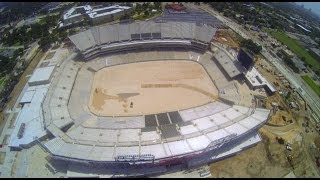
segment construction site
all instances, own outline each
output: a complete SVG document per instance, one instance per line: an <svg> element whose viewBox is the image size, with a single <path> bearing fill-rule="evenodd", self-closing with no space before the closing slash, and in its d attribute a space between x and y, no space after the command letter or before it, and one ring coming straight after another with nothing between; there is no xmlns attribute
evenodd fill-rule
<svg viewBox="0 0 320 180"><path fill-rule="evenodd" d="M7 119L0 140L3 146L0 150L0 169L1 177L211 177L215 178L240 177L319 177L320 155L320 127L310 120L310 115L306 104L289 82L275 67L262 56L245 56L247 62L241 59L242 50L236 33L222 25L220 21L211 15L196 11L192 12L207 19L209 23L200 24L195 22L191 10L190 12L164 16L168 21L153 20L120 24L109 24L91 27L68 37L71 43L58 45L43 53L39 53L31 63L17 91L5 115Z"/></svg>
<svg viewBox="0 0 320 180"><path fill-rule="evenodd" d="M319 173L319 144L316 143L319 141L319 127L314 122L310 121L307 107L305 102L292 87L289 82L273 65L261 56L259 55L255 57L255 66L263 76L277 88L278 92L270 96L260 97L259 99L261 106L273 110L273 115L263 127L259 131L262 137L262 142L255 146L238 154L233 157L214 163L210 165L210 170L213 177L252 177L256 178L277 177L318 177ZM225 32L232 31L224 28L223 33L218 31L216 37L217 41L231 48L237 48L235 41L238 41L236 37Z"/></svg>

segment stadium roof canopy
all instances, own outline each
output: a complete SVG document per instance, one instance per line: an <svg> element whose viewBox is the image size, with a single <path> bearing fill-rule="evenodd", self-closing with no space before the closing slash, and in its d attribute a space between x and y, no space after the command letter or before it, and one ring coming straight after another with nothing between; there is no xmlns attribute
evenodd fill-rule
<svg viewBox="0 0 320 180"><path fill-rule="evenodd" d="M46 130L45 132L43 122L42 109L41 104L47 92L49 84L46 85L42 85L29 87L25 93L23 97L27 98L26 99L30 100L30 104L25 104L22 109L19 113L16 120L14 125L15 127L12 132L11 137L10 135L9 147L17 148L21 148L21 146L25 146L29 144L35 140L37 138L38 138L42 137L46 135ZM23 123L25 124L25 128L24 133L23 133L21 138L18 137L18 135L20 127ZM32 99L27 99L30 98L31 97ZM32 93L32 97L31 96Z"/></svg>
<svg viewBox="0 0 320 180"><path fill-rule="evenodd" d="M53 71L55 67L56 66L49 66L47 67L37 68L32 75L28 82L29 85L31 86L35 84L46 84L50 82L50 79Z"/></svg>
<svg viewBox="0 0 320 180"><path fill-rule="evenodd" d="M35 90L29 90L31 91L26 91L23 95L23 96L19 102L21 104L27 103L31 103L33 97L35 93Z"/></svg>

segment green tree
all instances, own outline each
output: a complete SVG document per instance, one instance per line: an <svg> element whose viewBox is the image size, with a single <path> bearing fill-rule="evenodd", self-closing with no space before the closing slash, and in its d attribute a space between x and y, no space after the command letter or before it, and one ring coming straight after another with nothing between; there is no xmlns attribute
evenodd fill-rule
<svg viewBox="0 0 320 180"><path fill-rule="evenodd" d="M154 2L154 6L156 10L161 11L162 11L161 2Z"/></svg>
<svg viewBox="0 0 320 180"><path fill-rule="evenodd" d="M143 3L142 5L142 9L145 11L147 11L150 5L148 1L147 3Z"/></svg>
<svg viewBox="0 0 320 180"><path fill-rule="evenodd" d="M135 11L139 14L143 11L142 6L141 4L137 3L135 9Z"/></svg>
<svg viewBox="0 0 320 180"><path fill-rule="evenodd" d="M40 48L43 50L41 51L45 51L49 49L51 45L52 40L51 39L50 37L44 37L40 39L38 43Z"/></svg>
<svg viewBox="0 0 320 180"><path fill-rule="evenodd" d="M68 33L66 31L62 31L59 33L60 41L63 41L66 37L67 39Z"/></svg>
<svg viewBox="0 0 320 180"><path fill-rule="evenodd" d="M147 17L149 17L150 14L148 10L145 10L144 12L144 16Z"/></svg>
<svg viewBox="0 0 320 180"><path fill-rule="evenodd" d="M243 39L240 43L241 47L244 47L249 50L256 54L260 53L262 49L262 47L253 42L251 39Z"/></svg>
<svg viewBox="0 0 320 180"><path fill-rule="evenodd" d="M121 20L125 20L130 19L130 15L129 14L125 14L123 15L118 19Z"/></svg>
<svg viewBox="0 0 320 180"><path fill-rule="evenodd" d="M77 32L73 29L70 29L68 33L69 37L70 36L76 33Z"/></svg>

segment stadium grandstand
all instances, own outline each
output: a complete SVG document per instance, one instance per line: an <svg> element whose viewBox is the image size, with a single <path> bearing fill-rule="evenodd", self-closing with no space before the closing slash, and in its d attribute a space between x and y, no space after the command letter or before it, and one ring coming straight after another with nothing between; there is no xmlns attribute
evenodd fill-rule
<svg viewBox="0 0 320 180"><path fill-rule="evenodd" d="M200 50L206 50L217 29L205 24L201 25L197 25L196 23L184 22L174 22L158 23L151 21L147 21L143 22L136 22L128 24L116 24L101 26L97 26L69 37L70 39L76 46L83 56L83 58L88 60L98 56L99 55L104 53L119 52L126 50L130 50L157 47L181 47L192 48Z"/></svg>
<svg viewBox="0 0 320 180"><path fill-rule="evenodd" d="M216 161L233 155L260 142L261 138L258 133L259 128L265 124L272 114L270 110L256 107L253 102L246 106L239 103L240 91L232 78L243 71L235 66L229 66L237 71L227 70L230 77L220 70L219 63L223 66L224 62L218 60L220 56L224 56L227 62L233 62L224 51L218 53L210 52L211 41L217 31L217 25L196 22L192 20L182 21L173 20L164 22L151 21L137 22L126 24L111 24L93 27L68 37L74 45L75 53L67 59L58 63L45 72L47 78L35 81L38 89L27 89L25 97L21 101L27 114L33 114L33 120L36 125L33 130L28 118L21 115L14 131L15 136L10 141L11 147L19 149L27 147L35 142L47 152L50 161L66 162L71 167L75 168L80 166L88 170L101 168L106 172L119 176L151 176L172 171L195 167ZM143 62L164 63L175 61L191 63L200 67L206 75L208 82L211 80L217 95L204 103L167 111L163 111L134 115L120 114L104 115L91 111L89 102L93 92L97 93L93 86L96 73L102 69ZM193 87L188 93L197 90L197 97L201 96L199 88ZM36 98L29 99L34 93ZM122 88L125 85L119 83ZM188 95L185 99L191 99Z"/></svg>
<svg viewBox="0 0 320 180"><path fill-rule="evenodd" d="M151 175L167 172L173 167L180 166L184 168L189 168L214 161L236 153L255 144L261 140L256 131L269 119L270 111L266 109L237 105L236 97L240 93L228 84L223 85L225 97L219 98L215 101L191 108L153 114L144 114L137 116L100 116L91 112L88 108L91 86L87 83L93 81L94 73L106 67L129 63L163 60L192 60L202 65L214 83L225 81L212 59L207 53L203 54L208 48L216 29L206 25L199 26L195 23L181 22L168 22L164 23L146 22L136 22L129 24L118 24L95 27L69 37L86 63L82 65L67 60L60 65L62 69L59 75L55 77L43 103L43 111L46 129L50 137L49 141L39 143L50 155L51 159L76 164L82 164L88 167L104 167L130 176ZM186 48L182 51L167 51L163 49L181 47L182 44ZM193 49L202 50L193 53ZM140 51L143 46L146 51ZM105 56L99 56L105 52ZM149 171L142 167L148 167Z"/></svg>

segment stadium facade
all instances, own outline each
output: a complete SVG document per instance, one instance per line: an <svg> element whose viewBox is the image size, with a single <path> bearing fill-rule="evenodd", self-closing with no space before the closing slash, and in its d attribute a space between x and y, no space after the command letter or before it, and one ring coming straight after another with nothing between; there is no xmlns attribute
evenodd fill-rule
<svg viewBox="0 0 320 180"><path fill-rule="evenodd" d="M149 21L127 24L117 24L95 27L69 37L85 64L80 65L71 61L64 61L61 65L60 74L53 78L52 82L42 106L45 128L51 139L46 142L37 141L50 155L51 159L76 164L86 165L90 167L107 167L113 171L130 176L140 176L157 174L167 172L174 167L183 168L190 168L218 160L232 155L261 141L257 131L270 117L270 110L259 108L254 105L248 107L237 105L237 100L240 96L234 88L226 81L222 83L222 78L216 80L218 70L211 57L205 58L209 54L202 54L210 48L210 43L216 31L215 27L189 22L171 22L159 23ZM87 82L92 82L94 73L103 68L116 65L146 61L174 59L174 52L163 50L170 48L182 48L183 54L176 60L192 60L202 65L222 94L217 101L192 108L152 115L144 115L132 117L100 117L90 112L87 107L90 87ZM147 52L151 50L156 50L158 56L144 56L133 58L137 50ZM125 52L120 58L109 57L109 54ZM195 52L203 56L199 58L190 56L190 52ZM88 124L86 120L94 120L95 126ZM104 54L106 58L97 58Z"/></svg>
<svg viewBox="0 0 320 180"><path fill-rule="evenodd" d="M217 30L216 20L206 15L202 14L209 23L201 22L197 20L199 12L193 14L181 14L173 16L163 16L167 20L173 17L172 21L155 20L121 24L112 24L101 26L96 26L71 36L69 38L75 46L74 50L78 56L71 56L67 59L54 65L50 71L44 71L45 77L35 71L34 76L42 78L30 81L30 85L21 101L23 108L15 124L15 129L12 134L9 147L18 149L27 148L37 142L49 155L50 159L88 167L101 168L108 170L113 174L123 174L129 176L137 176L154 175L184 168L190 168L226 158L256 144L261 141L258 130L271 116L270 110L258 107L254 104L248 107L239 105L240 98L239 89L232 79L243 72L243 68L230 58L222 61L218 59L227 55L222 51L212 53L208 52L211 48L211 42ZM215 101L191 108L168 112L160 112L156 114L142 114L138 116L100 116L92 113L88 107L91 87L95 73L103 68L124 64L160 60L187 60L197 62L204 68L219 92L219 98ZM227 77L220 69L217 64L226 69ZM187 16L184 22L176 18ZM82 15L89 7L83 8Z"/></svg>

